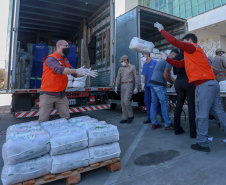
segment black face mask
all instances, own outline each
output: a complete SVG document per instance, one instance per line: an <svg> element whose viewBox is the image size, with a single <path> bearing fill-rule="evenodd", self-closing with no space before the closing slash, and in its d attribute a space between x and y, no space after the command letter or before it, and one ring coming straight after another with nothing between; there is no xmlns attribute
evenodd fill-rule
<svg viewBox="0 0 226 185"><path fill-rule="evenodd" d="M63 50L62 51L65 56L69 54L70 48L63 48Z"/></svg>

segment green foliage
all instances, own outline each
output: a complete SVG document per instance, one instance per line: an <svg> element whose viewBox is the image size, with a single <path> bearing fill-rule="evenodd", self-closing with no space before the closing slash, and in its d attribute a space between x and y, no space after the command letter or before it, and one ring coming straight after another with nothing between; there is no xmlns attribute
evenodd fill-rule
<svg viewBox="0 0 226 185"><path fill-rule="evenodd" d="M4 76L5 70L4 69L0 69L0 88L2 88L4 83Z"/></svg>

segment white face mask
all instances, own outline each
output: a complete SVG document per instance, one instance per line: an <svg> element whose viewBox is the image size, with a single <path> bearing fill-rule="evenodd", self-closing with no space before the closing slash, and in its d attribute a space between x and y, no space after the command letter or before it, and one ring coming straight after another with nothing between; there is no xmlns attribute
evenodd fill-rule
<svg viewBox="0 0 226 185"><path fill-rule="evenodd" d="M126 63L124 62L121 63L122 66L126 66Z"/></svg>
<svg viewBox="0 0 226 185"><path fill-rule="evenodd" d="M141 57L142 61L146 62L146 57L142 57L142 59Z"/></svg>

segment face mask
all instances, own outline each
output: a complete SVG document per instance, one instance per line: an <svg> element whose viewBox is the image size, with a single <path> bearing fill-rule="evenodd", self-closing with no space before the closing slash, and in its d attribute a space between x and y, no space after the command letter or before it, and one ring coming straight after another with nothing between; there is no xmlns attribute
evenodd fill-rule
<svg viewBox="0 0 226 185"><path fill-rule="evenodd" d="M224 53L220 56L223 56L224 58Z"/></svg>
<svg viewBox="0 0 226 185"><path fill-rule="evenodd" d="M141 57L142 61L146 62L146 57L142 57L142 59Z"/></svg>
<svg viewBox="0 0 226 185"><path fill-rule="evenodd" d="M70 48L63 48L62 51L65 56L69 54Z"/></svg>
<svg viewBox="0 0 226 185"><path fill-rule="evenodd" d="M126 63L124 62L121 63L122 66L126 66Z"/></svg>

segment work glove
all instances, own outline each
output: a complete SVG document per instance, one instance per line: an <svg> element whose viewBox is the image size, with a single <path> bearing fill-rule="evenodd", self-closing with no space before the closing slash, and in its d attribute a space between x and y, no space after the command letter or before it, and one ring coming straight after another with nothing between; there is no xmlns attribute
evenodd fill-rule
<svg viewBox="0 0 226 185"><path fill-rule="evenodd" d="M98 76L98 74L97 70L92 70L90 69L92 68L88 69L87 77L88 76L94 77L94 78Z"/></svg>
<svg viewBox="0 0 226 185"><path fill-rule="evenodd" d="M81 66L83 67L76 69L76 73L82 75L86 76L88 74L88 70L89 69L85 68L85 66Z"/></svg>
<svg viewBox="0 0 226 185"><path fill-rule="evenodd" d="M154 24L154 28L155 27L160 31L164 29L163 25L157 22Z"/></svg>
<svg viewBox="0 0 226 185"><path fill-rule="evenodd" d="M161 59L166 61L167 57L167 55L161 52L160 57Z"/></svg>
<svg viewBox="0 0 226 185"><path fill-rule="evenodd" d="M133 92L135 94L139 93L138 92L138 89L136 87Z"/></svg>
<svg viewBox="0 0 226 185"><path fill-rule="evenodd" d="M145 83L141 83L141 87L143 91L145 87Z"/></svg>
<svg viewBox="0 0 226 185"><path fill-rule="evenodd" d="M115 93L118 94L117 90L118 90L116 86L115 88Z"/></svg>

